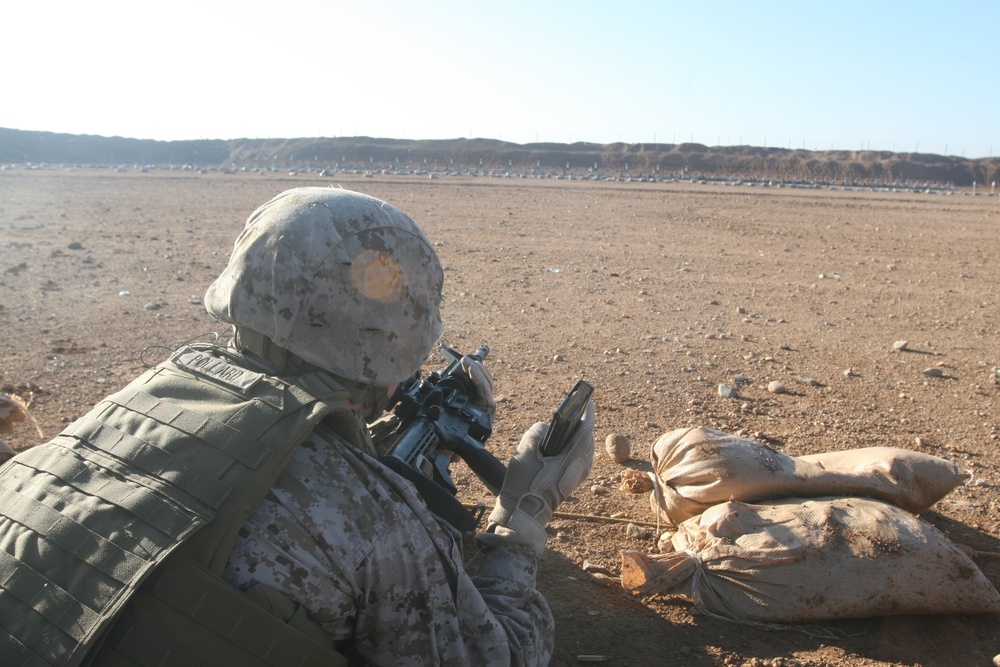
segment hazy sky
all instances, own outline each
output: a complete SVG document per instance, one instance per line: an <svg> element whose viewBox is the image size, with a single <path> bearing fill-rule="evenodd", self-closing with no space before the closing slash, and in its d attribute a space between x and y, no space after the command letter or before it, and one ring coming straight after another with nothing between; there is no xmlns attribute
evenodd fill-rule
<svg viewBox="0 0 1000 667"><path fill-rule="evenodd" d="M159 3L111 0L8 2L2 7L4 68L0 83L0 127L156 139L370 136L415 139L485 137L520 143L545 142L749 144L823 150L864 148L984 157L1000 152L1000 1L929 1L655 2L608 1L337 0L174 0Z"/></svg>

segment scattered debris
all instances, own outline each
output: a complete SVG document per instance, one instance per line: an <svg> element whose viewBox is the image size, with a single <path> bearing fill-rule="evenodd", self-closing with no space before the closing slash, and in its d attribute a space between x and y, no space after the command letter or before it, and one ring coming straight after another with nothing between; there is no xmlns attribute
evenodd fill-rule
<svg viewBox="0 0 1000 667"><path fill-rule="evenodd" d="M620 487L623 492L628 493L635 494L651 492L653 489L653 483L647 474L637 470L627 469L622 474L622 479Z"/></svg>

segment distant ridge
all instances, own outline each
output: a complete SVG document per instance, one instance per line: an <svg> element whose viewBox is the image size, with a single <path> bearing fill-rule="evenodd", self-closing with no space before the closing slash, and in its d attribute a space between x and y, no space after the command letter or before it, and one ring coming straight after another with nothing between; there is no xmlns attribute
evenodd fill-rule
<svg viewBox="0 0 1000 667"><path fill-rule="evenodd" d="M551 143L518 144L489 139L412 140L363 137L162 141L89 135L76 135L0 128L0 163L71 165L188 165L218 168L321 168L334 166L373 169L404 167L435 171L468 170L490 171L507 170L546 172L595 172L633 176L694 177L792 180L806 182L876 183L929 183L968 187L975 183L988 187L1000 177L1000 157L972 159L934 154L836 150L824 151L745 146L709 147L701 144Z"/></svg>

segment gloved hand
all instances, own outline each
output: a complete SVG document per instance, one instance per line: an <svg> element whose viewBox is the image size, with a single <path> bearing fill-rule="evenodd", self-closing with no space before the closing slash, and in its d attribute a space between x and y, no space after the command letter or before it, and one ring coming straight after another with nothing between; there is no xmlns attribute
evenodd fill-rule
<svg viewBox="0 0 1000 667"><path fill-rule="evenodd" d="M496 407L494 396L494 388L492 375L482 362L466 354L460 361L461 368L469 375L476 389L476 395L472 397L474 404L486 410L492 417L495 413Z"/></svg>
<svg viewBox="0 0 1000 667"><path fill-rule="evenodd" d="M559 504L569 496L577 486L587 478L593 466L594 450L593 434L595 415L593 403L588 403L583 419L579 423L561 453L551 457L543 457L539 448L548 426L544 423L537 423L524 433L515 453L509 462L506 476L494 509L490 516L487 531L476 536L476 540L483 545L505 545L525 547L533 556L539 556L544 550L547 539L545 528Z"/></svg>

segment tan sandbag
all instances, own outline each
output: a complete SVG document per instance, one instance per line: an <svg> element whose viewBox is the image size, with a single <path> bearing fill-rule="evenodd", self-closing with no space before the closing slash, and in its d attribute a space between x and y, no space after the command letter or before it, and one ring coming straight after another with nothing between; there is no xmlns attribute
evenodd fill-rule
<svg viewBox="0 0 1000 667"><path fill-rule="evenodd" d="M6 442L0 439L0 464L14 457L17 453L14 449L9 446Z"/></svg>
<svg viewBox="0 0 1000 667"><path fill-rule="evenodd" d="M0 433L11 433L13 429L13 424L19 422L23 422L27 415L26 405L18 398L0 394Z"/></svg>
<svg viewBox="0 0 1000 667"><path fill-rule="evenodd" d="M12 433L14 423L25 421L27 413L23 403L18 399L0 394L0 434ZM12 448L2 439L0 439L0 463L4 462L16 455L17 452Z"/></svg>
<svg viewBox="0 0 1000 667"><path fill-rule="evenodd" d="M657 486L651 494L651 506L668 525L675 525L715 505L730 500L755 501L787 497L858 496L883 500L915 513L924 511L970 477L946 459L910 450L885 447L873 447L792 458L756 441L705 428L688 428L669 432L660 437L651 448L651 460Z"/></svg>
<svg viewBox="0 0 1000 667"><path fill-rule="evenodd" d="M779 623L911 614L1000 613L1000 595L971 559L934 527L906 511L889 504L862 498L824 498L820 499L787 499L771 504L723 503L681 524L668 543L674 552L646 556L638 552L623 552L622 586L636 594L681 593L693 598L693 610L737 621Z"/></svg>

